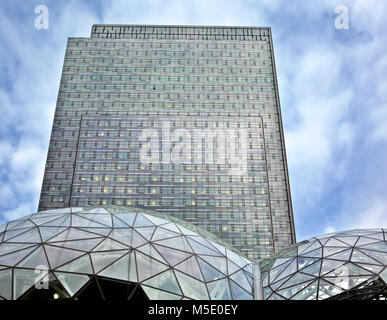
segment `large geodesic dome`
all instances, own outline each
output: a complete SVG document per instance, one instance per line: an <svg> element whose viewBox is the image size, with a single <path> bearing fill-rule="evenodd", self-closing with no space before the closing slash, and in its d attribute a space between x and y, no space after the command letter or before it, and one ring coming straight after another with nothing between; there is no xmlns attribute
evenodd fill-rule
<svg viewBox="0 0 387 320"><path fill-rule="evenodd" d="M313 238L295 245L278 253L261 263L263 278L263 290L264 298L270 300L282 300L287 299L302 300L347 299L387 300L387 229L358 229L342 232L338 232Z"/></svg>
<svg viewBox="0 0 387 320"><path fill-rule="evenodd" d="M203 236L199 230L184 222L162 217L148 210L121 207L87 208L77 207L44 211L0 225L0 299L40 299L67 298L83 300L114 299L252 299L252 263L209 235Z"/></svg>

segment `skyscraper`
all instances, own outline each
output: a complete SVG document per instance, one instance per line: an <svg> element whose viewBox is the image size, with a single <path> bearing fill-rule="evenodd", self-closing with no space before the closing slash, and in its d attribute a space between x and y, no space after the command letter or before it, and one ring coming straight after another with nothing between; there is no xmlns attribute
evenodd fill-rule
<svg viewBox="0 0 387 320"><path fill-rule="evenodd" d="M93 25L90 38L69 38L64 63L39 206L39 210L72 206L103 205L124 205L149 208L161 212L167 212L216 234L252 259L264 258L295 242L295 236L273 49L270 28L248 27L159 26L129 25Z"/></svg>

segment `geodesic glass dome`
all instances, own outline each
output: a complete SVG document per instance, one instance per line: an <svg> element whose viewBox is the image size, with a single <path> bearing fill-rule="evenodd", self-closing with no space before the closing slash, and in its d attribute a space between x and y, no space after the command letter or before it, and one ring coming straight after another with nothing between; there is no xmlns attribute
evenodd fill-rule
<svg viewBox="0 0 387 320"><path fill-rule="evenodd" d="M88 208L77 207L44 211L16 220L0 226L0 299L38 299L69 298L82 300L87 299L209 299L252 299L252 263L248 260L223 245L219 241L210 239L210 234L203 236L201 231L186 223L162 216L150 211L124 207Z"/></svg>
<svg viewBox="0 0 387 320"><path fill-rule="evenodd" d="M261 262L261 267L263 279L263 290L264 298L270 300L281 300L285 299L304 300L341 299L368 299L383 300L387 299L387 229L358 229L342 232L338 232L314 238L297 244Z"/></svg>

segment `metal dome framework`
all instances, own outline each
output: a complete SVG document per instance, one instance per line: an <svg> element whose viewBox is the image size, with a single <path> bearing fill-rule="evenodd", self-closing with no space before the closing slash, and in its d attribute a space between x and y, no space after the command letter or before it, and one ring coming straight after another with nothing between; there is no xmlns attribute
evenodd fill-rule
<svg viewBox="0 0 387 320"><path fill-rule="evenodd" d="M263 278L263 290L264 298L270 300L282 300L286 299L303 300L346 299L366 299L383 300L387 299L387 229L357 229L348 231L333 233L314 238L297 244L284 250L265 260L261 263Z"/></svg>
<svg viewBox="0 0 387 320"><path fill-rule="evenodd" d="M136 208L114 207L77 207L44 211L16 220L0 226L0 299L10 300L23 299L50 299L55 295L62 298L83 299L252 299L252 263L237 253L181 224L154 215L149 211ZM41 289L44 283L49 283L49 290Z"/></svg>

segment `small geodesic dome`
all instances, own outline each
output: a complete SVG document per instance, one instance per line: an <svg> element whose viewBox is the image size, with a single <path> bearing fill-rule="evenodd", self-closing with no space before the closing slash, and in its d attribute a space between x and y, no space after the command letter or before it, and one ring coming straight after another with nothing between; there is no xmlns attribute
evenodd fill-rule
<svg viewBox="0 0 387 320"><path fill-rule="evenodd" d="M186 223L162 216L150 211L136 208L114 207L76 207L39 212L23 218L12 221L0 226L0 299L50 299L54 298L97 299L252 299L252 263L226 246L209 234L205 237L202 232Z"/></svg>
<svg viewBox="0 0 387 320"><path fill-rule="evenodd" d="M263 278L263 290L264 298L270 300L282 300L286 299L299 300L345 299L368 299L383 300L387 299L387 229L358 229L354 230L333 233L313 238L290 247L261 262Z"/></svg>

